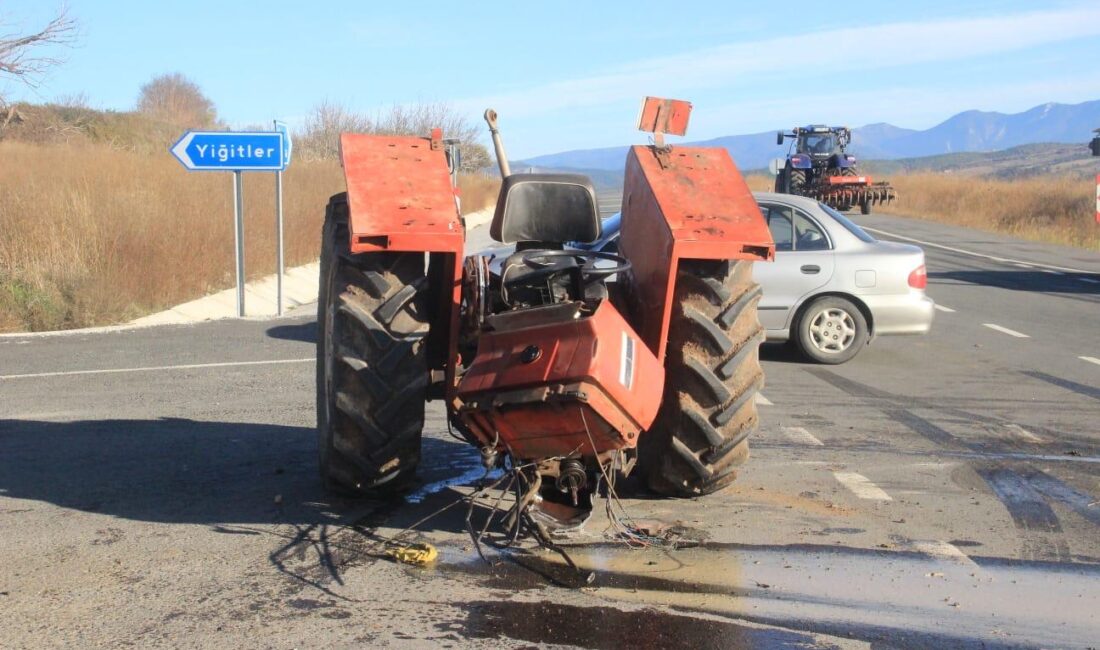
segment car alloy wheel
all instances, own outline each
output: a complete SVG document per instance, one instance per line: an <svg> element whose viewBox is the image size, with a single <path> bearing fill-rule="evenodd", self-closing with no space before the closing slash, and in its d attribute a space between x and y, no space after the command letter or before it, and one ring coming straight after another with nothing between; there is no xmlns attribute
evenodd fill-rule
<svg viewBox="0 0 1100 650"><path fill-rule="evenodd" d="M819 351L829 354L835 354L843 352L848 349L856 338L857 330L854 320L849 312L836 307L828 307L818 312L811 317L809 327L810 341Z"/></svg>

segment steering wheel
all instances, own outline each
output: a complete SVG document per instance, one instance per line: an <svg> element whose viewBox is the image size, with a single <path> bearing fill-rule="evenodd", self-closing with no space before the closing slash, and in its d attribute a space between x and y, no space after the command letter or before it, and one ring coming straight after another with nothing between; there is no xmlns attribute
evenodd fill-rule
<svg viewBox="0 0 1100 650"><path fill-rule="evenodd" d="M614 253L598 251L568 250L534 250L521 256L522 262L532 271L517 279L516 283L529 281L533 279L547 277L565 271L569 271L579 274L580 285L584 286L615 274L628 271L632 266L631 262L625 258ZM581 265L578 267L565 267L554 265L556 261L565 258L571 258ZM616 263L612 266L603 268L595 267L598 260L609 260Z"/></svg>

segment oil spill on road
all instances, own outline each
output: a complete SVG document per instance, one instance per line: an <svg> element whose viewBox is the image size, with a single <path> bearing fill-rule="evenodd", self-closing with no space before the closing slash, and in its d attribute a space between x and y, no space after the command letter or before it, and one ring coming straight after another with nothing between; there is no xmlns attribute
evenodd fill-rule
<svg viewBox="0 0 1100 650"><path fill-rule="evenodd" d="M1014 561L963 563L914 551L849 548L825 545L755 546L707 542L695 548L630 550L613 543L568 547L580 571L571 570L556 554L532 550L493 555L493 567L457 554L457 548L446 553L438 570L471 578L497 592L530 594L542 599L631 607L674 609L676 613L768 625L815 634L846 636L890 644L898 638L909 639L896 647L982 646L994 632L1009 644L1073 645L1073 641L1100 635L1100 624L1089 613L1100 609L1100 593L1095 590L1096 566ZM518 639L548 643L567 643L556 638L557 625L539 625L535 609L508 615L508 608L535 607L508 602L468 613L471 635L489 629ZM590 585L583 578L589 571L597 575ZM549 618L568 610L551 608ZM518 622L504 620L511 616L525 620ZM583 617L569 615L565 623Z"/></svg>
<svg viewBox="0 0 1100 650"><path fill-rule="evenodd" d="M456 632L466 638L499 639L503 637L527 642L568 645L597 650L614 650L625 647L644 649L669 648L724 649L757 648L803 648L820 647L811 635L783 630L751 627L746 625L671 613L651 608L630 611L604 606L577 606L544 601L537 602L475 601L462 606L467 613L465 620L436 626L446 631Z"/></svg>
<svg viewBox="0 0 1100 650"><path fill-rule="evenodd" d="M486 586L512 591L543 589L550 585L569 589L602 588L669 593L711 594L725 596L734 595L739 591L732 585L738 582L733 574L739 570L735 563L728 562L710 565L698 571L693 563L684 563L679 554L686 551L650 550L628 550L621 545L593 544L582 546L566 546L566 551L582 570L578 571L567 566L556 553L538 551L528 552L515 552L489 557L494 563L490 567L478 559L444 563L442 570L483 577ZM719 580L716 584L702 579L702 573ZM596 572L596 579L590 584L587 575ZM453 556L445 551L443 555L445 560Z"/></svg>
<svg viewBox="0 0 1100 650"><path fill-rule="evenodd" d="M481 465L480 455L472 445L459 445L447 442L450 448L446 455L437 454L425 456L418 470L418 475L431 479L404 497L408 503L420 504L432 495L454 486L471 485L486 475L486 469Z"/></svg>

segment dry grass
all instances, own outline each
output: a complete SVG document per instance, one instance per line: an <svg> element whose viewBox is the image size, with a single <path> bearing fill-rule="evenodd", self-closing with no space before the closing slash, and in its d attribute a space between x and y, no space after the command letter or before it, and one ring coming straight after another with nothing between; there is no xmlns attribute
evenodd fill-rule
<svg viewBox="0 0 1100 650"><path fill-rule="evenodd" d="M1049 176L1015 180L996 180L977 177L928 173L893 176L890 180L899 192L900 200L891 206L880 208L881 212L908 216L1007 234L1026 239L1067 245L1100 251L1100 228L1095 221L1095 186L1093 181Z"/></svg>
<svg viewBox="0 0 1100 650"><path fill-rule="evenodd" d="M749 174L744 176L747 183L752 191L762 191L771 192L774 188L774 177L770 175L756 174Z"/></svg>
<svg viewBox="0 0 1100 650"><path fill-rule="evenodd" d="M0 232L0 329L56 329L124 321L234 284L234 242L231 174L188 173L167 155L146 155L93 146L39 146L10 142L0 144L0 178L5 189L0 197L3 228ZM323 207L329 195L342 189L342 178L337 164L293 165L284 176L285 239L287 265L301 264L316 258ZM250 174L245 177L246 267L250 278L274 272L274 183L272 174Z"/></svg>
<svg viewBox="0 0 1100 650"><path fill-rule="evenodd" d="M934 173L914 173L890 176L889 181L897 188L900 200L890 206L876 207L878 212L959 225L982 230L1008 234L1025 239L1066 245L1100 251L1100 226L1095 223L1095 187L1093 179L1053 176L1040 176L1017 180L990 179L977 176ZM754 174L745 177L753 191L772 191L774 176Z"/></svg>
<svg viewBox="0 0 1100 650"><path fill-rule="evenodd" d="M60 329L121 322L234 285L232 176L224 173L188 173L164 152L150 155L85 144L39 145L0 141L0 331ZM317 258L323 210L328 197L344 188L342 172L335 162L296 162L284 175L286 265L305 264ZM245 175L246 268L250 279L274 272L274 175L257 173ZM464 206L474 210L484 182L474 181Z"/></svg>
<svg viewBox="0 0 1100 650"><path fill-rule="evenodd" d="M459 176L459 185L462 210L464 214L470 213L495 203L499 192L501 183L499 177L477 173L475 174L463 175Z"/></svg>

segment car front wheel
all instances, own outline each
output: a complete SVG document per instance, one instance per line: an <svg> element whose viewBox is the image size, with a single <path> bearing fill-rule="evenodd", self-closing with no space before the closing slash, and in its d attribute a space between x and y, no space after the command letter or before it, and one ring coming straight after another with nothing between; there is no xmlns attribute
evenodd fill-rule
<svg viewBox="0 0 1100 650"><path fill-rule="evenodd" d="M861 311L850 301L841 297L827 296L814 301L804 309L797 324L797 344L803 354L813 360L825 364L838 364L843 363L855 357L867 342L869 335L869 328L866 320Z"/></svg>

